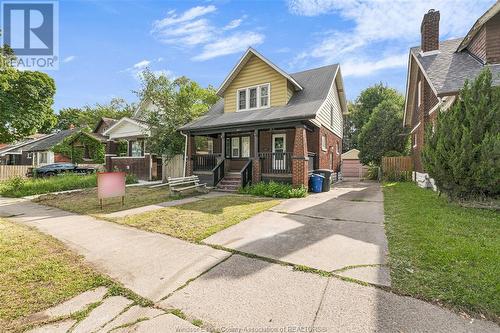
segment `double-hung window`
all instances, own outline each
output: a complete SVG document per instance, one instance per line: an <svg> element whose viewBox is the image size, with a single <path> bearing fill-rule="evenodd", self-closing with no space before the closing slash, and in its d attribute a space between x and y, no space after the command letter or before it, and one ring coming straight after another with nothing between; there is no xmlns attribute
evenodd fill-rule
<svg viewBox="0 0 500 333"><path fill-rule="evenodd" d="M237 110L241 111L265 108L269 107L270 103L270 83L259 85L241 89L237 90Z"/></svg>

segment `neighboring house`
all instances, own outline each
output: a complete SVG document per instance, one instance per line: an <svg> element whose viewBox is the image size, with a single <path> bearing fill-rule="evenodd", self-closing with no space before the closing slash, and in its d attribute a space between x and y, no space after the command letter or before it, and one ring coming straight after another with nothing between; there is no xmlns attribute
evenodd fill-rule
<svg viewBox="0 0 500 333"><path fill-rule="evenodd" d="M54 145L55 146L71 135L75 133L78 129L70 129L51 134L41 135L36 135L35 137L28 138L19 143L13 144L4 149L0 150L0 160L2 164L15 165L28 165L37 166L60 162L67 162L71 160L72 157L53 152Z"/></svg>
<svg viewBox="0 0 500 333"><path fill-rule="evenodd" d="M500 2L496 2L484 15L479 18L464 38L453 39L439 42L439 25L440 15L439 11L431 10L424 15L421 25L421 46L410 48L404 120L404 126L409 129L411 136L411 146L415 172L415 179L425 181L419 182L425 186L432 186L422 165L421 154L424 143L425 129L429 126L433 126L438 112L448 109L455 101L466 80L473 80L483 68L489 68L493 76L494 85L500 85Z"/></svg>
<svg viewBox="0 0 500 333"><path fill-rule="evenodd" d="M339 65L332 65L291 74L287 73L272 63L254 49L249 48L224 81L216 93L222 98L203 116L179 129L187 138L187 175L195 174L210 185L225 184L233 184L232 188L252 182L275 180L300 185L308 186L308 173L314 169L321 168L339 171L342 143L343 113L347 113L347 106L342 78ZM208 139L207 147L208 153L203 153L196 150L195 137L204 137Z"/></svg>
<svg viewBox="0 0 500 333"><path fill-rule="evenodd" d="M141 105L132 117L124 117L118 120L102 117L92 132L82 132L73 139L71 143L74 148L79 148L83 149L83 163L95 163L95 148L94 142L100 142L104 147L105 154L103 163L106 171L123 171L134 175L141 180L152 180L161 177L161 160L157 159L156 155L149 153L146 147L146 139L151 135L149 125L142 119L144 108L151 108L147 103L141 103ZM87 138L90 138L95 141L90 145Z"/></svg>
<svg viewBox="0 0 500 333"><path fill-rule="evenodd" d="M157 161L156 156L146 151L146 147L145 143L147 138L150 134L149 126L143 121L139 119L124 117L119 120L106 130L103 135L107 137L106 158L106 168L108 171L119 170L134 174L141 180L151 180L158 177L157 170ZM126 146L126 153L119 157L119 145L124 142Z"/></svg>
<svg viewBox="0 0 500 333"><path fill-rule="evenodd" d="M74 128L66 130L63 130L50 135L29 145L22 148L22 153L28 160L31 159L33 166L39 166L47 164L67 162L71 162L71 156L67 156L53 151L53 148L67 138L79 131L79 129Z"/></svg>

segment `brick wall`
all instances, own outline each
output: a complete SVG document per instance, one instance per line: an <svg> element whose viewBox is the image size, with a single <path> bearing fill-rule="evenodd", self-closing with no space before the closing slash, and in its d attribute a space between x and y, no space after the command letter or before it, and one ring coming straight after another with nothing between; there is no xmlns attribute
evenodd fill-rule
<svg viewBox="0 0 500 333"><path fill-rule="evenodd" d="M59 153L54 153L54 162L57 163L69 163L71 162L71 158Z"/></svg>
<svg viewBox="0 0 500 333"><path fill-rule="evenodd" d="M308 186L308 167L307 146L307 142L306 129L302 127L297 127L295 130L293 151L292 158L292 186Z"/></svg>
<svg viewBox="0 0 500 333"><path fill-rule="evenodd" d="M416 105L417 124L411 124L415 127L419 123L418 127L415 129L411 135L411 152L414 165L415 171L420 172L424 172L421 156L422 149L425 143L425 128L428 126L432 126L432 122L435 121L438 110L429 115L430 110L438 103L438 99L430 86L420 71L419 70L418 79L422 81L421 87L422 91L420 95L421 97L421 103L419 107L417 102ZM416 147L414 147L414 143L416 140Z"/></svg>
<svg viewBox="0 0 500 333"><path fill-rule="evenodd" d="M427 51L437 50L439 47L439 24L440 16L439 11L435 11L431 10L426 14L424 16L421 25L421 47L423 52L429 52Z"/></svg>

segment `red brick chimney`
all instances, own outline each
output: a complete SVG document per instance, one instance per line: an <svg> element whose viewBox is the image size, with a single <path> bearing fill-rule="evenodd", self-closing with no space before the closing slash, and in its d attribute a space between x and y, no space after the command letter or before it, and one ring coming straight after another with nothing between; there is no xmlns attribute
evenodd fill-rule
<svg viewBox="0 0 500 333"><path fill-rule="evenodd" d="M439 11L435 11L434 9L430 9L427 14L424 15L421 25L421 48L423 52L427 52L437 50L439 49L439 25L440 15Z"/></svg>

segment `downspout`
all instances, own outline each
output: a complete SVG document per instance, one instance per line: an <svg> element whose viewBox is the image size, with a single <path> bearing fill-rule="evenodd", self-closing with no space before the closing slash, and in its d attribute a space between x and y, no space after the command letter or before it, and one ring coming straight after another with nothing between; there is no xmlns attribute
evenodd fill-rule
<svg viewBox="0 0 500 333"><path fill-rule="evenodd" d="M183 177L186 177L186 173L187 155L187 149L188 139L188 135L187 135L181 131L180 130L180 134L184 136L185 138L184 156L183 173Z"/></svg>

